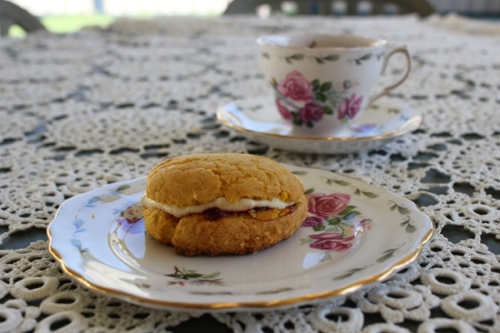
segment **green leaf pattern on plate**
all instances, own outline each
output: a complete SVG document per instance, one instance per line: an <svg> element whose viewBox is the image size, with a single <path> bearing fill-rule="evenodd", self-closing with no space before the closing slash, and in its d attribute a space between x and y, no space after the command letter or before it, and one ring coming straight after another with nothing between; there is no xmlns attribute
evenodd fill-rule
<svg viewBox="0 0 500 333"><path fill-rule="evenodd" d="M402 244L401 246L395 248L389 249L383 252L381 257L379 257L376 261L380 263L385 261L392 257L396 251L400 248L401 248ZM404 246L404 243L403 244Z"/></svg>
<svg viewBox="0 0 500 333"><path fill-rule="evenodd" d="M400 214L404 216L404 220L399 224L403 227L404 227L406 232L409 233L414 233L417 229L413 223L412 222L410 215L410 210L406 207L402 205L399 205L392 201L389 201L390 207L388 208L392 211L396 211Z"/></svg>
<svg viewBox="0 0 500 333"><path fill-rule="evenodd" d="M345 273L341 275L334 277L333 280L342 280L348 278L357 273L366 269L370 267L371 266L365 266L367 267L355 268L349 270Z"/></svg>
<svg viewBox="0 0 500 333"><path fill-rule="evenodd" d="M326 184L330 185L351 186L351 187L354 191L353 193L356 195L360 196L362 195L368 198L373 199L377 198L380 196L378 194L365 190L363 190L355 186L351 185L351 183L347 181L339 179L323 177L321 178L325 179Z"/></svg>
<svg viewBox="0 0 500 333"><path fill-rule="evenodd" d="M223 279L219 278L220 273L219 271L212 273L208 274L204 274L200 273L196 270L191 270L183 268L181 269L174 265L174 273L164 275L175 279L175 281L170 281L169 284L172 285L179 285L184 286L188 284L197 285L204 285L204 284L220 286L224 285Z"/></svg>

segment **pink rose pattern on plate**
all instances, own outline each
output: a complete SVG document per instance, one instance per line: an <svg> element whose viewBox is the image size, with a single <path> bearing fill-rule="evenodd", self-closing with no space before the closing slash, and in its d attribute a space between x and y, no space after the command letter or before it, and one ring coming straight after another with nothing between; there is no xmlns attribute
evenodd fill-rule
<svg viewBox="0 0 500 333"><path fill-rule="evenodd" d="M317 193L307 194L308 202L308 211L313 214L324 219L336 215L345 209L347 205L350 200L350 195L346 194L339 194L335 193L331 194Z"/></svg>
<svg viewBox="0 0 500 333"><path fill-rule="evenodd" d="M143 219L143 206L139 202L135 204L129 205L123 210L119 210L119 215L116 221L123 230L125 234L129 233L136 234L144 232L144 227L143 223L136 223Z"/></svg>
<svg viewBox="0 0 500 333"><path fill-rule="evenodd" d="M296 125L301 126L314 127L314 124L320 122L325 115L332 116L336 114L339 120L353 119L358 113L361 107L363 101L363 97L352 94L348 97L348 91L356 84L349 80L336 84L329 82L321 82L316 79L311 82L299 71L295 70L286 75L284 79L278 82L273 78L270 83L274 87L276 105L282 117L286 120L291 121Z"/></svg>
<svg viewBox="0 0 500 333"><path fill-rule="evenodd" d="M320 233L309 234L306 238L301 239L302 245L308 244L310 248L325 251L340 252L345 251L351 248L354 242L356 235L363 229L370 230L372 226L372 220L362 216L357 207L349 204L351 198L349 194L337 193L326 194L324 193L311 193L306 195L308 200L308 211L310 215L305 219L301 227L304 228L312 228L314 232L322 232ZM330 259L329 255L324 257Z"/></svg>

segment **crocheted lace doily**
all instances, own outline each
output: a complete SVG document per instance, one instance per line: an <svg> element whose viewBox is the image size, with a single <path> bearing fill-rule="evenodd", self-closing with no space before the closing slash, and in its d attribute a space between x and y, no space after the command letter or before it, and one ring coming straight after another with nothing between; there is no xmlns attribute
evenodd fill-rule
<svg viewBox="0 0 500 333"><path fill-rule="evenodd" d="M436 234L415 263L386 282L319 305L262 313L219 313L211 315L236 332L438 332L446 329L458 332L500 332L500 118L497 113L500 107L500 34L447 26L435 18L427 23L414 17L341 19L319 18L224 19L167 18L140 22L119 20L106 31L89 30L70 35L33 35L23 40L1 40L0 49L0 240L3 249L0 253L0 332L139 332L174 331L176 325L201 314L145 309L92 292L65 275L48 252L43 233L63 200L109 183L146 175L152 166L165 157L198 152L245 152L264 155L284 163L323 168L354 176L415 201L437 226ZM283 152L246 140L240 133L222 127L215 118L216 107L237 99L269 93L262 74L255 39L259 34L301 32L355 33L386 38L395 43L406 43L412 55L413 67L410 79L389 97L405 102L425 117L420 129L375 150L343 155L314 155ZM25 248L9 249L10 241L30 232L40 239ZM394 60L381 81L381 85L397 78L405 61Z"/></svg>

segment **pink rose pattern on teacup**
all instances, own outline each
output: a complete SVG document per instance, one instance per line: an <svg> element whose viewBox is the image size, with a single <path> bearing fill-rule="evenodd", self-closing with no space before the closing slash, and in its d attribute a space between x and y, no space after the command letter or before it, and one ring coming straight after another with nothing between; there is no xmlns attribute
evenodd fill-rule
<svg viewBox="0 0 500 333"><path fill-rule="evenodd" d="M308 237L301 239L302 244L308 244L310 248L325 251L331 251L338 252L345 251L351 248L354 242L356 234L363 229L371 230L372 219L363 218L357 207L349 204L351 198L349 194L337 193L326 194L324 193L311 193L306 195L308 200L308 209L309 215L304 221L301 228L311 228L316 232L322 232L307 235Z"/></svg>
<svg viewBox="0 0 500 333"><path fill-rule="evenodd" d="M307 124L308 123L316 122L320 121L323 117L323 112L324 114L323 108L322 106L316 103L312 102L307 102L299 111L299 117L300 121Z"/></svg>
<svg viewBox="0 0 500 333"><path fill-rule="evenodd" d="M356 94L352 94L350 98L342 100L338 108L338 115L339 119L346 117L350 118L348 119L353 119L357 114L358 113L361 106L363 100L362 96L357 97Z"/></svg>
<svg viewBox="0 0 500 333"><path fill-rule="evenodd" d="M302 101L308 101L312 99L313 89L313 84L308 81L299 71L291 71L278 85L278 90L284 97L288 97L292 100L297 102Z"/></svg>
<svg viewBox="0 0 500 333"><path fill-rule="evenodd" d="M283 101L278 99L277 101L276 99L276 103L278 110L283 118L286 120L293 120L293 116L284 104Z"/></svg>
<svg viewBox="0 0 500 333"><path fill-rule="evenodd" d="M349 80L335 84L331 82L324 82L322 83L318 80L309 81L301 72L294 70L286 75L284 79L278 82L273 78L270 82L274 88L277 108L283 118L290 121L299 126L303 125L312 128L314 124L320 122L325 115L332 116L336 115L339 120L353 119L358 113L361 107L363 101L363 97L352 94L348 97L348 92L355 84Z"/></svg>

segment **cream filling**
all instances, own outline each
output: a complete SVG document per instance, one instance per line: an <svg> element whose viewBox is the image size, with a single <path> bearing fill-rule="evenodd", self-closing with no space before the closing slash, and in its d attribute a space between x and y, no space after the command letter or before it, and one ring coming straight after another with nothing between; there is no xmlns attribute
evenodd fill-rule
<svg viewBox="0 0 500 333"><path fill-rule="evenodd" d="M285 202L276 197L270 201L268 200L255 200L243 198L235 203L231 203L224 198L220 198L208 203L183 207L159 203L151 199L144 194L140 201L144 207L154 207L163 210L169 214L179 218L191 214L201 213L212 208L217 208L223 211L236 212L247 211L256 208L264 208L262 207L270 208L283 209L294 204L294 202Z"/></svg>

